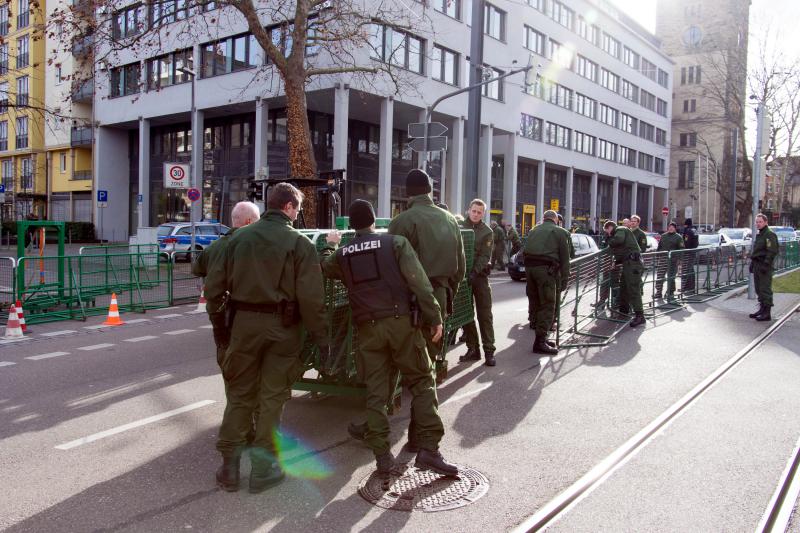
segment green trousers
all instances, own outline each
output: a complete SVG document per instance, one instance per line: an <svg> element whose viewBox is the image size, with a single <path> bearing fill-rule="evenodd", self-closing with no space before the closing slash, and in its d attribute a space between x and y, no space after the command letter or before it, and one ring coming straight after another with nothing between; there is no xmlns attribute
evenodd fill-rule
<svg viewBox="0 0 800 533"><path fill-rule="evenodd" d="M656 294L661 294L665 276L667 281L667 294L670 295L674 294L675 290L675 280L678 269L678 258L669 258L664 257L659 259L656 284L655 290Z"/></svg>
<svg viewBox="0 0 800 533"><path fill-rule="evenodd" d="M395 369L401 373L404 383L412 394L411 414L414 426L414 442L422 448L436 451L444 432L443 425L438 413L438 402L430 357L427 352L425 341L419 329L412 327L410 317L392 317L360 323L357 327L359 346L358 361L367 391L366 403L368 427L365 442L377 456L389 450L390 425L387 413L387 394L395 385Z"/></svg>
<svg viewBox="0 0 800 533"><path fill-rule="evenodd" d="M534 325L536 337L547 337L553 323L558 302L558 285L555 277L549 273L547 266L526 267L527 286L526 291L529 302L529 320Z"/></svg>
<svg viewBox="0 0 800 533"><path fill-rule="evenodd" d="M753 269L754 279L754 285L758 300L761 305L773 307L773 290L772 288L773 270L771 266L757 262Z"/></svg>
<svg viewBox="0 0 800 533"><path fill-rule="evenodd" d="M493 327L492 302L492 293L487 276L478 276L472 285L472 289L477 320L480 331L480 339L478 336L478 330L474 321L464 326L467 347L471 349L478 349L481 343L485 352L495 353L496 348Z"/></svg>
<svg viewBox="0 0 800 533"><path fill-rule="evenodd" d="M620 289L620 302L621 306L630 306L636 314L643 314L642 293L642 282L644 270L643 264L639 261L625 260L622 266Z"/></svg>
<svg viewBox="0 0 800 533"><path fill-rule="evenodd" d="M258 418L256 422L256 434L253 446L274 455L276 451L273 435L279 428L284 403L291 397L291 386L299 378L302 371L301 354L302 338L300 325L284 328L279 315L242 311L238 311L233 324L231 341L221 366L227 386L226 391L227 402L217 441L217 450L225 457L238 456L245 445L247 432L251 429L253 412L258 406Z"/></svg>
<svg viewBox="0 0 800 533"><path fill-rule="evenodd" d="M493 269L498 266L505 267L504 257L505 251L505 245L503 241L499 243L495 243L492 254L492 259L491 261Z"/></svg>

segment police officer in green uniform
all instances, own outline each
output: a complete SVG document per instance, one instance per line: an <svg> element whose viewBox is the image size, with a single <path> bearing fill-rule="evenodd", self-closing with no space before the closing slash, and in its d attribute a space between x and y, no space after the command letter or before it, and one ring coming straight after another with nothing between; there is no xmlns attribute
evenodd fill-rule
<svg viewBox="0 0 800 533"><path fill-rule="evenodd" d="M303 341L301 322L314 341L323 349L327 346L326 315L324 309L323 279L315 248L310 240L292 227L301 208L303 194L290 184L282 183L271 188L268 200L268 209L258 221L236 232L225 249L224 274L216 275L206 286L209 299L221 299L227 291L231 338L222 369L227 385L227 403L218 436L217 449L223 457L223 463L216 475L217 483L226 491L238 491L240 456L256 405L260 407L255 438L250 453L252 468L249 481L250 492L260 492L281 481L285 475L277 460L277 448L274 436L279 427L284 404L291 397L291 387L302 371L301 352Z"/></svg>
<svg viewBox="0 0 800 533"><path fill-rule="evenodd" d="M558 350L547 342L547 336L555 317L560 293L567 285L570 269L569 243L571 239L569 232L557 225L557 212L548 209L543 216L543 222L534 228L527 237L524 249L524 260L527 282L526 292L529 299L529 318L534 327L536 334L532 352L550 355L556 355Z"/></svg>
<svg viewBox="0 0 800 533"><path fill-rule="evenodd" d="M657 252L666 252L659 258L658 277L656 282L655 297L661 300L665 273L667 277L667 290L666 297L668 301L674 298L675 286L675 279L679 259L677 254L667 254L665 253L684 249L684 242L683 238L677 231L677 223L671 222L668 226L668 231L662 234L658 244Z"/></svg>
<svg viewBox="0 0 800 533"><path fill-rule="evenodd" d="M619 284L620 290L620 312L628 313L632 305L635 316L629 326L634 327L645 324L642 300L641 287L644 268L641 258L641 249L630 229L623 226L617 226L615 222L609 220L604 225L605 234L609 237L607 242L616 264L621 266L622 270Z"/></svg>
<svg viewBox="0 0 800 533"><path fill-rule="evenodd" d="M639 216L634 214L630 219L629 228L634 235L642 253L646 253L648 246L646 233L640 228L640 224L641 220Z"/></svg>
<svg viewBox="0 0 800 533"><path fill-rule="evenodd" d="M479 199L475 199L469 204L468 217L463 224L464 228L473 230L475 235L475 251L472 271L468 275L473 294L478 325L480 329L480 338L474 321L464 326L464 330L468 352L459 358L460 362L475 361L480 360L480 343L483 345L486 366L496 366L496 361L494 355L495 351L492 309L492 295L488 277L491 271L491 260L493 245L493 232L483 221L486 208L486 203Z"/></svg>
<svg viewBox="0 0 800 533"><path fill-rule="evenodd" d="M367 390L367 428L365 441L375 454L378 474L388 476L394 464L389 442L390 426L387 414L386 391L392 387L393 367L400 371L413 397L412 406L416 442L419 446L415 466L449 476L457 476L458 468L444 460L437 448L445 430L440 417L431 360L427 355L425 341L420 330L422 324L429 328L434 342L441 340L443 333L442 315L431 285L410 243L402 236L374 233L375 214L370 202L356 199L349 208L350 225L356 230L356 237L342 248L336 249L341 240L340 234L334 230L327 237L328 248L323 251L322 267L327 276L342 280L347 288L353 318L358 333L359 361ZM412 295L416 297L416 303L412 306Z"/></svg>
<svg viewBox="0 0 800 533"><path fill-rule="evenodd" d="M774 272L773 266L774 260L779 252L779 243L776 234L769 228L766 215L759 213L756 217L756 225L758 232L753 244L751 255L750 272L753 273L755 289L759 303L759 309L749 316L758 321L771 321L771 309L773 302L772 280Z"/></svg>
<svg viewBox="0 0 800 533"><path fill-rule="evenodd" d="M511 257L520 251L522 247L522 242L520 237L517 231L511 224L506 224L506 232L507 234L506 239L511 245L511 249L509 253L509 262L511 261Z"/></svg>
<svg viewBox="0 0 800 533"><path fill-rule="evenodd" d="M504 260L505 246L505 233L501 226L496 221L492 221L491 226L493 234L493 242L494 246L492 254L492 268L496 268L498 270L504 270L505 268Z"/></svg>

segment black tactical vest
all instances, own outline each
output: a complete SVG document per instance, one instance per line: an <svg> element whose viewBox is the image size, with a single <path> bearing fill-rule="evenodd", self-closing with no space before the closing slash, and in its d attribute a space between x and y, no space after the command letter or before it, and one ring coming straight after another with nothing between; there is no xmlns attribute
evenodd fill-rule
<svg viewBox="0 0 800 533"><path fill-rule="evenodd" d="M356 237L347 245L337 250L336 259L343 273L344 283L348 289L353 318L356 323L390 317L404 316L410 314L410 302L411 294L406 282L402 275L394 253L394 236L389 234L367 233Z"/></svg>

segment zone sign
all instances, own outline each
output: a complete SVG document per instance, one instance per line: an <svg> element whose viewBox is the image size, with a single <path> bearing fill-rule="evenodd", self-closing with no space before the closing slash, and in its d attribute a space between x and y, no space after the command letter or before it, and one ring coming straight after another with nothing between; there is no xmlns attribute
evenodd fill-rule
<svg viewBox="0 0 800 533"><path fill-rule="evenodd" d="M189 165L176 163L164 163L164 188L181 189L190 187L189 180Z"/></svg>

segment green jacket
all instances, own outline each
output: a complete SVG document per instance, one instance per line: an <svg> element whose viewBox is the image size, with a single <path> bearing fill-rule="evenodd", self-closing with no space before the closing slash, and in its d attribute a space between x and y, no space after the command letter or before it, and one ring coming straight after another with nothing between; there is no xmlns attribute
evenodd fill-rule
<svg viewBox="0 0 800 533"><path fill-rule="evenodd" d="M683 237L678 233L671 233L667 232L662 234L659 243L657 250L660 251L671 251L683 249L684 247Z"/></svg>
<svg viewBox="0 0 800 533"><path fill-rule="evenodd" d="M315 248L309 239L293 228L291 220L280 210L268 209L259 220L239 230L230 238L225 250L225 273L206 284L207 299L219 299L227 290L233 300L253 304L277 304L284 300L298 303L303 324L315 342L322 343L327 341L327 321L324 306L324 288L320 265Z"/></svg>
<svg viewBox="0 0 800 533"><path fill-rule="evenodd" d="M542 223L536 226L528 235L524 249L524 256L528 256L551 259L559 264L559 276L563 287L568 282L570 271L570 249L571 237L569 232L549 219L545 219Z"/></svg>
<svg viewBox="0 0 800 533"><path fill-rule="evenodd" d="M222 236L206 248L196 257L192 267L192 275L199 277L203 277L205 285L216 283L225 282L220 277L224 277L225 270L224 266L225 251L236 228L231 228L227 234ZM219 311L224 301L223 295L218 298L211 298L205 293L207 303L206 307L209 314L215 313Z"/></svg>
<svg viewBox="0 0 800 533"><path fill-rule="evenodd" d="M482 274L491 260L493 249L493 230L481 220L478 224L473 224L468 217L462 224L463 228L473 230L475 235L475 251L472 272L478 274Z"/></svg>
<svg viewBox="0 0 800 533"><path fill-rule="evenodd" d="M646 253L648 245L647 240L647 236L645 232L640 228L635 229L631 230L641 250L641 253Z"/></svg>
<svg viewBox="0 0 800 533"><path fill-rule="evenodd" d="M614 256L615 260L620 261L624 260L626 256L632 253L641 253L641 249L632 231L626 227L618 226L612 236L607 239L607 244Z"/></svg>
<svg viewBox="0 0 800 533"><path fill-rule="evenodd" d="M416 297L422 316L422 320L425 324L435 326L442 323L439 305L435 298L432 286L414 250L406 238L395 235L394 240L394 255L397 260L400 271L407 284L409 289ZM343 280L343 274L340 266L336 259L336 246L327 244L320 253L322 260L322 269L325 275L334 279ZM356 235L373 232L369 229L357 230Z"/></svg>
<svg viewBox="0 0 800 533"><path fill-rule="evenodd" d="M505 241L505 233L503 229L498 225L492 229L493 235L493 240L495 245L504 245Z"/></svg>
<svg viewBox="0 0 800 533"><path fill-rule="evenodd" d="M771 267L775 258L779 252L779 243L776 235L767 225L763 229L759 230L752 248L751 257L752 261L760 262Z"/></svg>
<svg viewBox="0 0 800 533"><path fill-rule="evenodd" d="M512 249L517 249L521 248L522 244L521 238L518 233L514 227L510 227L507 234L507 239L512 245Z"/></svg>
<svg viewBox="0 0 800 533"><path fill-rule="evenodd" d="M455 218L452 214L434 205L430 194L410 197L407 209L396 216L389 225L388 233L406 238L414 249L430 281L450 288L454 294L465 275L466 265L462 236Z"/></svg>

